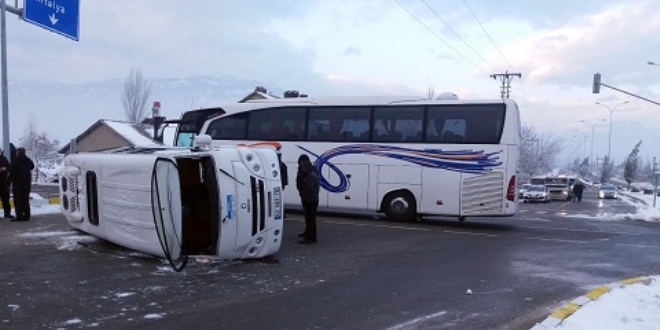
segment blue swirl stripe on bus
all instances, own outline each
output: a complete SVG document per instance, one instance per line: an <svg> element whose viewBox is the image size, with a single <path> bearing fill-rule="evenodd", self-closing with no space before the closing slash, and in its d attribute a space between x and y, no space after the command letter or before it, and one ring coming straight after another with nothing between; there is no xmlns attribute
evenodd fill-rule
<svg viewBox="0 0 660 330"><path fill-rule="evenodd" d="M314 165L319 173L320 185L329 192L340 193L348 190L350 183L345 175L336 165L332 164L329 160L338 156L353 154L364 154L397 159L431 168L443 169L458 172L476 174L485 173L502 164L498 156L502 151L486 153L482 150L473 150L469 149L448 151L440 149L415 149L383 145L367 144L343 146L329 150L319 155L299 145L299 148L315 157ZM339 181L338 185L332 185L322 174L322 168L326 165L339 176Z"/></svg>

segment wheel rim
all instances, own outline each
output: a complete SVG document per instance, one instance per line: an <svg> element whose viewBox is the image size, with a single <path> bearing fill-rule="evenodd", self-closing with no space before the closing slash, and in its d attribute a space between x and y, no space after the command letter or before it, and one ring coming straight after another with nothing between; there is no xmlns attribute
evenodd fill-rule
<svg viewBox="0 0 660 330"><path fill-rule="evenodd" d="M390 204L390 208L392 212L398 214L402 214L406 213L409 208L409 204L407 200L403 197L399 196L391 200Z"/></svg>

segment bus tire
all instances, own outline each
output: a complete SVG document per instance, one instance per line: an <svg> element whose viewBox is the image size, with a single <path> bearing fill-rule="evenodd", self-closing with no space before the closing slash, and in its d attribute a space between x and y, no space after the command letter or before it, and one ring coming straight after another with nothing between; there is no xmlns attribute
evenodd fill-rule
<svg viewBox="0 0 660 330"><path fill-rule="evenodd" d="M384 197L383 205L383 209L388 219L395 221L404 222L406 221L411 222L415 220L417 215L416 212L416 201L413 195L409 192L404 190L392 192Z"/></svg>

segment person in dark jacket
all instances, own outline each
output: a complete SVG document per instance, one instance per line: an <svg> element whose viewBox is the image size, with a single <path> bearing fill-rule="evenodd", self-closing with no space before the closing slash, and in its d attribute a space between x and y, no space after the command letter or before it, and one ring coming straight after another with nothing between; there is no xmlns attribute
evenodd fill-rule
<svg viewBox="0 0 660 330"><path fill-rule="evenodd" d="M286 189L285 188L288 184L288 168L286 164L282 161L282 155L280 151L278 149L277 154L279 163L281 179L282 186L282 190Z"/></svg>
<svg viewBox="0 0 660 330"><path fill-rule="evenodd" d="M10 195L10 183L9 181L10 163L4 154L0 149L0 200L2 204L5 218L13 219L14 218L11 214Z"/></svg>
<svg viewBox="0 0 660 330"><path fill-rule="evenodd" d="M296 180L296 185L300 196L305 218L305 231L298 235L303 237L303 240L299 241L300 244L306 244L315 243L317 240L316 217L316 212L318 207L319 201L320 182L316 169L309 159L308 155L304 154L298 158L298 170Z"/></svg>
<svg viewBox="0 0 660 330"><path fill-rule="evenodd" d="M581 202L582 198L583 192L585 188L584 184L579 180L577 180L573 188L573 195L576 197L577 201L577 202Z"/></svg>
<svg viewBox="0 0 660 330"><path fill-rule="evenodd" d="M31 172L34 168L34 162L26 155L26 151L22 146L17 149L16 157L11 165L10 175L12 186L12 191L14 198L14 202L16 218L11 221L28 221L30 218L30 210L29 197L31 186L32 177Z"/></svg>
<svg viewBox="0 0 660 330"><path fill-rule="evenodd" d="M276 151L279 163L280 172L282 188L282 192L285 189L288 184L288 168L286 164L282 161L282 155L280 150ZM285 210L282 202L282 218L285 218Z"/></svg>

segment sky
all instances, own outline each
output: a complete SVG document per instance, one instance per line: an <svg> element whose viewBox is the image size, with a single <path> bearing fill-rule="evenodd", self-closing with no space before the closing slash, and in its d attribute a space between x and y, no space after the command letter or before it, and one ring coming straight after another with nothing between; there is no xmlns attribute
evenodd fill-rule
<svg viewBox="0 0 660 330"><path fill-rule="evenodd" d="M193 5L184 1L162 0L115 0L111 2L82 1L80 9L80 41L73 41L7 14L8 76L9 81L35 81L49 83L76 84L126 78L132 67L141 70L146 78L184 78L197 75L233 76L241 79L265 81L280 88L296 89L313 96L368 95L427 95L429 90L456 93L460 99L492 99L500 97L500 82L489 75L508 72L522 74L512 79L510 93L520 106L523 121L565 141L565 159L591 155L592 127L582 121L593 123L593 155L603 156L611 147L613 159L621 161L639 140L643 140L641 156L647 158L660 154L660 108L656 105L605 87L597 94L592 93L593 74L600 73L604 84L660 102L660 66L647 65L649 61L660 63L660 8L654 0L628 1L624 0L544 1L430 0L224 1L199 1ZM36 109L33 114L38 117L46 109ZM10 131L23 131L20 126Z"/></svg>

